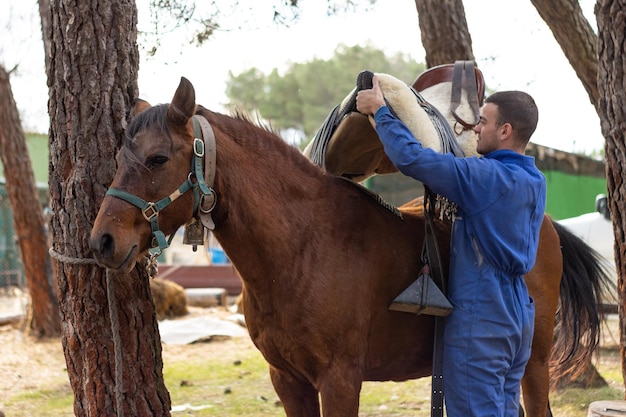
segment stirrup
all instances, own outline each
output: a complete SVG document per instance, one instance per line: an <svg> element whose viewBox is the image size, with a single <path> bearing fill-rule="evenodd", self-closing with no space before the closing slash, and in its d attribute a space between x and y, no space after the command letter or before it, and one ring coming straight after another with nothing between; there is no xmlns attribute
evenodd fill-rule
<svg viewBox="0 0 626 417"><path fill-rule="evenodd" d="M412 313L417 315L424 314L438 316L448 316L452 311L452 305L433 280L431 276L427 274L423 274L391 302L388 310Z"/></svg>

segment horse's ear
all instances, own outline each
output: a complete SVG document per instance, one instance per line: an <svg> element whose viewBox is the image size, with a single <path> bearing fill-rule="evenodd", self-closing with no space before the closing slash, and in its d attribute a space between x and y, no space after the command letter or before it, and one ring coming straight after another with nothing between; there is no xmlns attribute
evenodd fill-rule
<svg viewBox="0 0 626 417"><path fill-rule="evenodd" d="M131 114L133 118L137 116L138 114L151 107L151 105L146 101L141 99L137 99L134 106L133 110Z"/></svg>
<svg viewBox="0 0 626 417"><path fill-rule="evenodd" d="M168 111L168 119L177 124L182 125L187 123L188 119L192 117L195 113L196 108L195 97L195 91L190 81L183 77L181 77L180 83L170 104Z"/></svg>

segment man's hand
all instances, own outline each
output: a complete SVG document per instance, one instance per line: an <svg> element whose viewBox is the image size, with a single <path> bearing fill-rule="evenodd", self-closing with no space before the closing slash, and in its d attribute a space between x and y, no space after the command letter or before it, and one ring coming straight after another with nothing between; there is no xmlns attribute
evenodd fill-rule
<svg viewBox="0 0 626 417"><path fill-rule="evenodd" d="M374 75L372 81L373 85L372 89L362 90L358 92L356 99L357 110L361 113L367 115L372 115L382 106L386 104L380 87L378 79L376 75Z"/></svg>

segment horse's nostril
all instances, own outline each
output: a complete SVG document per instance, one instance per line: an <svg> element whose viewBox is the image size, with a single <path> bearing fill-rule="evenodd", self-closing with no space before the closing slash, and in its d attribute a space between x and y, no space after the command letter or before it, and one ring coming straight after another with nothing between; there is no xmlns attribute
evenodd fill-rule
<svg viewBox="0 0 626 417"><path fill-rule="evenodd" d="M113 237L109 234L105 233L98 239L93 239L91 242L91 248L94 252L98 253L105 258L110 256L114 251L114 241Z"/></svg>

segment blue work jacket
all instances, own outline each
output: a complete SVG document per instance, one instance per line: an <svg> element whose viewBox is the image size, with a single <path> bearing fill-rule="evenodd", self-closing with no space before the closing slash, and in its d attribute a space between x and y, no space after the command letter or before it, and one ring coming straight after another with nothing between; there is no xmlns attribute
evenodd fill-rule
<svg viewBox="0 0 626 417"><path fill-rule="evenodd" d="M497 150L481 157L458 158L450 154L442 154L422 146L404 124L391 113L384 105L375 114L376 128L387 155L401 172L422 182L434 192L447 198L458 205L458 212L453 229L451 253L452 257L451 273L470 267L472 263L487 261L495 268L511 276L519 276L528 273L535 263L540 229L544 215L546 200L546 181L544 175L535 167L534 158L508 150Z"/></svg>

